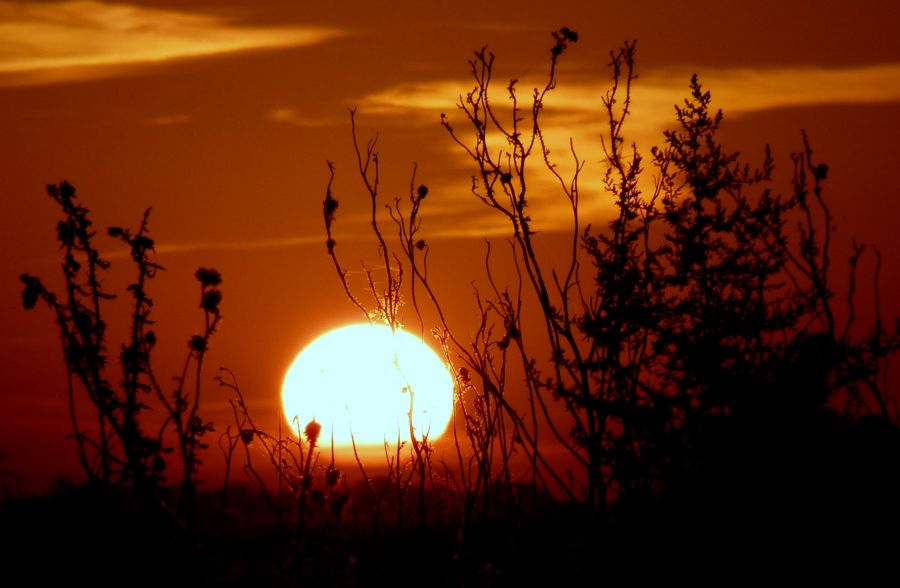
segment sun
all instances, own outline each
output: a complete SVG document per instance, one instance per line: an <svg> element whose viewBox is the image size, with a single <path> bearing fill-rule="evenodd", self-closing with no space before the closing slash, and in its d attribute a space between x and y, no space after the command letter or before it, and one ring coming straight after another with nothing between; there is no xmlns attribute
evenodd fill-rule
<svg viewBox="0 0 900 588"><path fill-rule="evenodd" d="M445 364L437 354L420 339L399 329L393 332L386 325L354 324L331 330L318 337L299 353L286 373L282 387L282 404L286 418L295 433L313 419L321 424L320 443L330 444L333 432L334 446L349 446L354 438L357 446L382 446L386 442L406 441L410 439L410 408L412 408L412 425L417 439L426 436L433 441L447 429L453 411L453 380Z"/></svg>

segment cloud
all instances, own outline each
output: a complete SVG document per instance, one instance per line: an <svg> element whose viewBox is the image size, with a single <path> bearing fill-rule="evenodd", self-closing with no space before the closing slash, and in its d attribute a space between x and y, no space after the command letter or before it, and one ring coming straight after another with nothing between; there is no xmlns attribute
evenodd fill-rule
<svg viewBox="0 0 900 588"><path fill-rule="evenodd" d="M466 80L450 79L416 83L405 83L394 86L382 91L365 96L361 101L361 108L366 114L383 115L423 115L433 120L442 112L450 112L455 109L455 105L459 97L473 88L473 82Z"/></svg>
<svg viewBox="0 0 900 588"><path fill-rule="evenodd" d="M845 68L817 68L813 67L741 69L715 69L704 72L700 77L701 83L712 91L714 102L731 115L737 115L790 106L889 102L900 101L900 64L884 64ZM364 97L362 103L369 114L423 114L433 119L441 112L452 113L459 98L475 87L471 80L439 80L425 83L405 83ZM635 108L640 110L644 121L631 120L644 128L663 128L673 120L673 104L680 104L687 95L691 71L668 70L642 74L635 84L634 95ZM565 111L573 115L584 114L596 121L607 86L605 82L575 81L562 84L546 99L547 110ZM522 80L517 85L521 103L527 107L531 88L537 85L534 80ZM497 80L494 84L494 104L503 106L507 103L504 83Z"/></svg>
<svg viewBox="0 0 900 588"><path fill-rule="evenodd" d="M171 115L160 115L150 120L148 124L155 126L169 126L173 125L184 124L191 121L191 117L186 114L173 114Z"/></svg>
<svg viewBox="0 0 900 588"><path fill-rule="evenodd" d="M268 115L269 119L275 121L301 127L322 127L332 125L332 121L325 118L315 118L301 115L295 109L288 107L273 109Z"/></svg>
<svg viewBox="0 0 900 588"><path fill-rule="evenodd" d="M727 117L739 117L753 113L787 107L817 106L829 104L868 104L900 101L900 64L882 64L833 69L813 67L754 69L716 69L704 72L698 77L703 87L711 92L714 107L723 109ZM640 134L656 132L674 124L674 104L682 104L689 92L690 71L668 71L643 74L634 85L634 115L631 120L631 131ZM597 111L605 87L586 85L576 85L568 90L561 88L559 94L551 98L552 108L566 109L578 119Z"/></svg>
<svg viewBox="0 0 900 588"><path fill-rule="evenodd" d="M802 67L776 68L710 69L699 75L703 87L712 93L713 108L722 108L728 120L777 108L842 104L868 104L900 101L900 63L839 68ZM582 195L581 212L593 220L602 220L613 204L613 198L606 197L604 188L601 139L609 134L608 122L604 117L602 99L609 88L608 80L571 79L572 75L546 98L542 113L544 137L563 177L567 179L574 169L574 158L570 150L570 140L578 155L587 165L579 180ZM471 138L471 126L457 110L455 103L475 86L470 79L445 79L430 82L401 84L362 98L360 111L366 115L385 116L414 125L435 124L440 113L445 112L464 143ZM662 143L662 132L676 125L674 106L689 96L690 69L643 72L633 86L632 114L624 128L626 142L636 142L645 156L650 146ZM571 223L571 212L556 180L538 163L539 155L535 155L531 169L529 205L542 230L563 229ZM509 231L502 224L490 223L476 214L454 226L458 233ZM509 121L511 113L504 79L493 83L493 104L502 121ZM521 80L517 87L523 117L530 111L531 90L542 81L536 78ZM458 146L448 140L446 148L457 161L471 169L471 162ZM491 153L508 147L500 133L492 132L487 136ZM471 196L463 190L457 190L456 202L460 205Z"/></svg>
<svg viewBox="0 0 900 588"><path fill-rule="evenodd" d="M215 16L138 6L131 4L78 0L53 3L0 1L0 85L27 85L106 76L133 65L256 49L266 49L316 44L338 35L336 30L317 27L241 27Z"/></svg>

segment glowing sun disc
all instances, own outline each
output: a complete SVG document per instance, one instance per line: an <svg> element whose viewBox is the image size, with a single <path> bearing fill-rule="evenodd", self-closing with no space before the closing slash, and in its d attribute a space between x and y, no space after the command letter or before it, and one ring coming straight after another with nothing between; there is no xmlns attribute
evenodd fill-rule
<svg viewBox="0 0 900 588"><path fill-rule="evenodd" d="M453 380L444 363L434 351L418 338L401 330L393 332L385 325L356 324L335 329L320 336L300 352L286 373L282 387L282 407L292 430L297 432L297 418L301 431L309 421L314 419L322 425L320 444L329 445L333 431L335 445L351 445L351 434L359 445L383 445L384 441L409 440L409 414L411 400L413 409L412 422L417 438L426 435L433 441L446 430L452 415L453 401Z"/></svg>

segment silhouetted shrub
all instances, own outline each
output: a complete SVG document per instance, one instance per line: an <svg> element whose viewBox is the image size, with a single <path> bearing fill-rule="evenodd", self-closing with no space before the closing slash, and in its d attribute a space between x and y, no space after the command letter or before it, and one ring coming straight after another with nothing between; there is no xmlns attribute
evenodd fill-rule
<svg viewBox="0 0 900 588"><path fill-rule="evenodd" d="M771 185L774 162L767 148L761 168L753 169L719 143L718 133L723 117L695 74L685 103L675 106L676 127L664 133L662 146L651 148L648 173L641 150L625 141L635 70L635 43L611 53L612 84L598 114L607 122L603 145L606 162L604 186L616 210L605 228L586 227L580 215L582 162L571 147L576 169L564 178L546 146L542 114L556 88L558 63L578 36L564 28L553 34L548 81L523 105L514 79L500 91L493 84L494 55L482 48L469 63L475 86L458 103L462 127L442 113L441 122L473 166L472 194L491 213L506 221L517 281L504 287L492 275L488 248L487 292L475 292L477 326L472 337L447 322L441 300L428 277L426 240L419 238L427 190L417 190L414 172L408 199L387 204L400 241L395 245L385 238L377 217L379 162L374 140L361 149L356 134L356 111L350 112L359 173L372 207L372 225L384 274L365 269L374 308L368 308L356 296L335 253L335 198L329 181L324 206L328 250L350 299L371 319L399 328L402 303L409 302L421 322L421 306L430 305L438 318L433 330L457 374L457 420L466 437L457 441L458 463L441 465L458 478L467 519L509 475L512 455L525 455L532 470L532 494L538 486L582 503L604 520L650 506L694 472L725 472L729 455L739 461L759 450L767 459L753 462L758 471L778 463L776 447L797 450L804 434L820 435L825 401L840 402L841 419L875 411L886 423L896 419L881 378L887 358L898 349L898 330L888 331L878 309L872 326L857 325L853 310L857 266L864 247L853 244L846 324L837 324L831 269L832 216L823 194L828 165L817 163L804 133L802 150L792 156L793 172L789 194L776 194ZM541 254L528 200L538 172L554 177L571 216L572 251L565 266L552 266ZM544 456L547 440L561 447L583 468L583 476L568 477ZM527 306L537 310L542 328L526 330L521 316ZM512 368L524 372L524 384L512 384L507 375ZM766 426L784 434L771 448ZM642 177L653 173L652 192L646 193ZM561 403L565 417L547 408Z"/></svg>
<svg viewBox="0 0 900 588"><path fill-rule="evenodd" d="M202 439L213 427L203 420L198 414L203 360L220 319L221 292L217 288L222 278L216 270L201 268L197 271L204 322L201 333L190 338L183 370L171 392L164 390L154 373L150 356L158 343L151 317L153 300L147 288L162 266L153 261L154 242L148 235L149 208L136 232L120 227L109 227L108 235L125 243L136 270L136 279L125 288L132 299L128 340L121 345L119 356L123 380L116 386L108 378L108 348L103 304L116 296L103 289L103 274L110 266L93 243L96 234L89 216L89 210L81 204L71 183L47 186L48 195L59 205L63 217L57 225L57 236L63 252L64 291L58 294L46 288L40 278L22 273L23 305L30 310L40 301L46 304L55 315L66 361L71 424L81 466L91 481L106 488L123 483L133 488L143 506L167 512L161 491L172 450L164 441L167 430L174 429L182 470L176 513L189 528L195 530L196 471L201 463L200 451L207 447ZM158 430L147 432L148 422L142 417L154 400L166 411ZM93 427L79 423L77 407L86 402L98 415ZM192 365L195 370L194 386L189 388L188 375Z"/></svg>

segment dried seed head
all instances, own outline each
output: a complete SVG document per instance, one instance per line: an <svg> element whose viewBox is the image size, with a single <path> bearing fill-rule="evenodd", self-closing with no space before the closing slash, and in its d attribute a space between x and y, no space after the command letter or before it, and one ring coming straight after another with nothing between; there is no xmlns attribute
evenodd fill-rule
<svg viewBox="0 0 900 588"><path fill-rule="evenodd" d="M304 434L307 440L311 444L315 444L318 438L321 431L321 426L314 418L305 426Z"/></svg>
<svg viewBox="0 0 900 588"><path fill-rule="evenodd" d="M204 353L207 349L207 345L206 341L203 336L197 335L193 335L189 341L189 346L191 350L200 353Z"/></svg>
<svg viewBox="0 0 900 588"><path fill-rule="evenodd" d="M200 267L195 273L195 276L202 285L211 287L218 286L222 280L221 275L216 269Z"/></svg>
<svg viewBox="0 0 900 588"><path fill-rule="evenodd" d="M222 292L216 289L209 289L203 293L200 307L208 312L215 313L219 311L218 307L222 299Z"/></svg>

